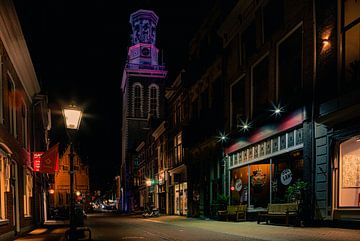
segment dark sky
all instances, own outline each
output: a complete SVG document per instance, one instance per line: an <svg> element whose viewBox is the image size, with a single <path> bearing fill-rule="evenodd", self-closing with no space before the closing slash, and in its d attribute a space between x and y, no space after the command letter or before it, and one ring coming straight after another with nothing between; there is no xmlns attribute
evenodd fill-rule
<svg viewBox="0 0 360 241"><path fill-rule="evenodd" d="M127 48L130 44L131 27L129 23L129 17L131 13L139 9L147 9L154 10L159 17L157 32L157 47L164 52L164 61L169 71L169 82L173 80L185 62L190 39L193 33L198 27L201 20L208 10L211 0L174 1L158 0L149 1L121 0L82 1L76 0L14 0L15 4L33 62L38 79L44 93L48 94L51 108L53 112L51 138L52 143L60 142L62 147L67 143L63 120L60 110L61 106L73 102L82 107L85 113L76 143L83 159L90 164L91 189L106 189L111 187L112 180L119 171L121 156L121 91L120 87L123 69L127 54Z"/></svg>

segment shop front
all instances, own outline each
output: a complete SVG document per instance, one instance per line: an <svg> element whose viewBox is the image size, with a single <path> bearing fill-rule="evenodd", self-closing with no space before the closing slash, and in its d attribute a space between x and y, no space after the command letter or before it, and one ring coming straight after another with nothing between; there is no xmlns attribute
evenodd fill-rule
<svg viewBox="0 0 360 241"><path fill-rule="evenodd" d="M158 199L157 206L155 206L159 209L160 213L166 214L166 181L165 176L166 176L164 172L162 172L157 176L158 182L158 186L157 184L158 191L157 189Z"/></svg>
<svg viewBox="0 0 360 241"><path fill-rule="evenodd" d="M303 180L304 164L303 157L302 128L299 128L266 140L259 144L254 145L229 154L230 168L230 193L231 203L236 204L247 204L250 209L265 209L269 203L285 203L291 201L287 195L286 191L289 186L298 180ZM283 141L284 144L278 145L283 137L288 140ZM292 139L293 135L297 135L296 143Z"/></svg>
<svg viewBox="0 0 360 241"><path fill-rule="evenodd" d="M333 180L332 193L333 207L332 209L333 219L345 219L360 220L360 135L356 135L354 136L349 136L341 140L335 141L333 152L333 160L332 176Z"/></svg>
<svg viewBox="0 0 360 241"><path fill-rule="evenodd" d="M304 181L304 158L303 117L302 112L298 112L276 126L272 126L271 132L268 126L261 128L248 138L234 143L224 150L228 157L229 173L229 191L231 204L248 204L248 212L264 211L269 203L285 203L295 201L287 193L288 187L298 181ZM288 124L285 129L283 122Z"/></svg>
<svg viewBox="0 0 360 241"><path fill-rule="evenodd" d="M187 215L188 213L188 194L187 196L188 189L187 176L186 167L185 165L181 165L169 171L171 181L171 185L169 185L169 196L168 194L169 202L169 213L173 213L177 215Z"/></svg>

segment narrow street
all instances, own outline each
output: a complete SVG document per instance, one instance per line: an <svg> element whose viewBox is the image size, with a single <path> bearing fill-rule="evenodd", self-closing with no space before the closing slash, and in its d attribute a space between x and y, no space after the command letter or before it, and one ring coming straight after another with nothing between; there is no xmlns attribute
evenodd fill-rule
<svg viewBox="0 0 360 241"><path fill-rule="evenodd" d="M206 220L176 216L162 216L155 218L144 218L139 215L119 215L107 213L90 214L86 220L86 224L91 230L93 241L119 241L123 240L158 241L164 240L169 241L233 241L251 240L255 241L259 240L284 241L356 241L360 240L360 230L355 228L351 229L324 227L290 227L278 225L257 224L256 222L226 222L211 220ZM65 237L64 233L68 229L68 225L54 223L34 230L15 240L19 241L65 241ZM88 240L87 236L80 240Z"/></svg>
<svg viewBox="0 0 360 241"><path fill-rule="evenodd" d="M336 241L345 240L360 240L360 231L353 229L346 229L323 227L306 228L302 227L290 227L273 225L259 224L255 222L223 222L211 220L205 220L174 216L163 216L156 218L142 218L140 215L136 216L112 216L108 214L91 214L87 220L87 225L91 228L93 239L97 241L124 240L166 240L170 241L189 240L250 240L320 240L328 241L332 240Z"/></svg>
<svg viewBox="0 0 360 241"><path fill-rule="evenodd" d="M97 241L128 240L145 240L150 241L161 240L174 241L187 240L191 241L210 240L257 240L252 238L243 237L236 235L228 234L214 230L210 230L201 228L197 225L192 226L190 222L185 221L182 217L178 218L178 217L173 218L169 217L165 218L143 218L140 216L124 216L120 217L116 216L102 215L96 214L94 215L90 215L87 220L87 225L91 228L93 239Z"/></svg>

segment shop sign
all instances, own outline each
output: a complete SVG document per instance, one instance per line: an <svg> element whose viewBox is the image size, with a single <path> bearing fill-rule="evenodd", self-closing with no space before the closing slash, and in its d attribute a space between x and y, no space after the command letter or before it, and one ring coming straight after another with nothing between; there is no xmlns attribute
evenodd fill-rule
<svg viewBox="0 0 360 241"><path fill-rule="evenodd" d="M281 183L286 186L290 184L292 180L292 173L290 169L284 169L281 173Z"/></svg>
<svg viewBox="0 0 360 241"><path fill-rule="evenodd" d="M241 191L242 187L242 183L241 179L237 179L235 185L236 192L237 191Z"/></svg>
<svg viewBox="0 0 360 241"><path fill-rule="evenodd" d="M40 170L41 161L41 157L44 152L34 152L33 155L33 168L34 172L39 172Z"/></svg>

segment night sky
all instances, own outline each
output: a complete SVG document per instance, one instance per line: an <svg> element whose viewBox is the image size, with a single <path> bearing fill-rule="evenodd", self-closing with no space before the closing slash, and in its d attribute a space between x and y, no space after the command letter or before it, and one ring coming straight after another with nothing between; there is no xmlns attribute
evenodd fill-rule
<svg viewBox="0 0 360 241"><path fill-rule="evenodd" d="M188 48L191 37L200 24L202 18L208 11L211 0L179 1L136 1L132 0L110 1L91 1L39 0L35 1L21 0L14 0L15 4L29 50L43 93L48 94L52 115L51 145L60 142L62 149L67 143L66 135L61 110L61 106L74 102L85 110L76 144L80 157L90 165L91 190L100 189L104 191L111 188L112 181L119 172L121 156L121 92L120 85L127 54L127 48L130 44L131 27L129 23L129 17L131 13L139 9L146 9L153 10L159 17L157 32L157 47L163 51L165 64L169 71L168 83L172 81L186 62Z"/></svg>

